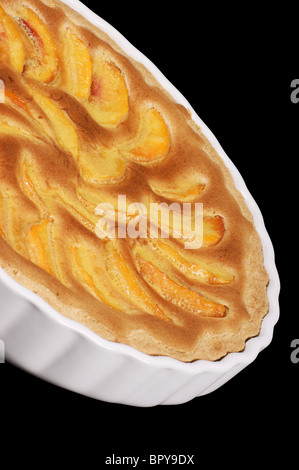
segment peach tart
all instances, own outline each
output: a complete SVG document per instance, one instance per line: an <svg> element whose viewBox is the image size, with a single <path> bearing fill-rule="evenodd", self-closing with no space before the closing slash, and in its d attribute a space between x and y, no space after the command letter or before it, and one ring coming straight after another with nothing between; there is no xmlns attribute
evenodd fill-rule
<svg viewBox="0 0 299 470"><path fill-rule="evenodd" d="M184 107L173 100L145 67L132 59L107 35L59 0L2 0L0 8L0 77L4 84L4 102L0 104L0 265L13 278L36 293L62 314L84 325L106 340L126 344L148 355L168 356L184 362L202 359L215 361L231 352L243 351L247 339L259 334L262 320L268 311L267 290L268 276L264 266L261 242L254 225L253 218L223 161ZM133 237L122 231L120 236L98 236L98 221L113 208L121 215L123 230L134 222L134 214L126 214L127 205L135 203L147 209L153 204L202 205L202 244L188 250L172 225L168 237L153 237L151 233ZM125 196L126 207L117 207L119 195Z"/></svg>

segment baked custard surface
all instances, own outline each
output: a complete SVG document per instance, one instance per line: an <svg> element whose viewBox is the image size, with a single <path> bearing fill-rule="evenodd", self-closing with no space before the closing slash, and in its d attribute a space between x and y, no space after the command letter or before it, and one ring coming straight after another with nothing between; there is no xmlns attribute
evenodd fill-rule
<svg viewBox="0 0 299 470"><path fill-rule="evenodd" d="M4 102L0 104L0 264L15 279L41 296L60 313L83 324L105 339L127 344L149 355L165 355L187 362L198 359L217 360L231 352L242 351L247 339L259 333L261 322L268 310L267 291L268 276L264 267L261 242L253 223L252 216L224 163L185 108L173 100L144 66L131 59L105 34L63 3L55 0L2 0L0 7L0 77L5 85ZM135 237L98 238L99 204L108 203L117 208L118 195L125 195L127 204L140 202L148 209L152 203L203 203L203 245L197 249L185 250L183 240L170 234L169 238ZM124 225L132 224L132 216L123 213Z"/></svg>

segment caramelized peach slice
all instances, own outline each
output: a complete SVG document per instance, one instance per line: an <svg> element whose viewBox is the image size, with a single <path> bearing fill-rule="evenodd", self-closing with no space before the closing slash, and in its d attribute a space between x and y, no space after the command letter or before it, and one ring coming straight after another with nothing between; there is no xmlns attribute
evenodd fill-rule
<svg viewBox="0 0 299 470"><path fill-rule="evenodd" d="M114 248L108 256L106 262L106 267L108 272L120 290L126 294L134 303L147 312L157 317L170 322L172 320L161 310L157 304L155 304L141 288L138 283L133 273L122 258Z"/></svg>
<svg viewBox="0 0 299 470"><path fill-rule="evenodd" d="M66 112L65 112L52 100L43 95L34 89L33 94L35 100L40 107L44 112L50 121L52 125L57 141L62 148L73 155L76 160L78 156L78 138L76 130Z"/></svg>
<svg viewBox="0 0 299 470"><path fill-rule="evenodd" d="M225 227L224 222L222 217L218 215L214 216L204 216L203 225L203 246L210 246L215 245L222 239L225 232Z"/></svg>
<svg viewBox="0 0 299 470"><path fill-rule="evenodd" d="M198 248L210 246L213 246L220 242L224 235L225 231L225 227L224 222L222 217L218 215L214 216L207 216L203 215L203 229L202 238L203 239L199 238L199 244ZM186 229L181 232L171 227L170 234L180 241L190 243L190 248L192 247L192 243L197 241L195 232L189 232ZM193 247L196 248L196 243ZM190 225L194 225L194 223Z"/></svg>
<svg viewBox="0 0 299 470"><path fill-rule="evenodd" d="M136 139L121 149L121 153L130 160L138 162L149 162L161 158L166 155L169 147L169 141L170 143L168 128L161 114L155 108L150 108L145 111L141 121L141 125Z"/></svg>
<svg viewBox="0 0 299 470"><path fill-rule="evenodd" d="M199 183L189 184L177 186L172 186L170 185L162 187L159 185L150 182L150 186L153 192L156 194L172 201L187 202L191 202L195 200L204 189L206 185Z"/></svg>
<svg viewBox="0 0 299 470"><path fill-rule="evenodd" d="M2 200L0 202L0 223L3 234L6 241L12 249L22 256L28 259L28 253L26 239L25 235L28 231L29 227L36 222L38 215L35 209L28 207L28 202L24 196L20 192L14 182L13 184L3 178L3 170L5 166L0 165L0 171L2 168L2 175L0 175L0 192ZM19 217L21 213L23 217Z"/></svg>
<svg viewBox="0 0 299 470"><path fill-rule="evenodd" d="M149 243L156 251L167 259L170 263L176 267L183 273L189 277L206 282L213 285L228 284L234 281L234 276L216 268L212 271L203 266L188 261L181 256L178 251L168 244L167 244L159 239L149 239Z"/></svg>
<svg viewBox="0 0 299 470"><path fill-rule="evenodd" d="M0 237L4 239L5 240L6 239L5 234L1 226L0 227Z"/></svg>
<svg viewBox="0 0 299 470"><path fill-rule="evenodd" d="M88 99L90 92L92 80L92 61L87 47L84 43L70 28L66 28L64 35L65 57L65 61L66 65L65 69L65 73L67 80L67 90L73 95L80 99Z"/></svg>
<svg viewBox="0 0 299 470"><path fill-rule="evenodd" d="M190 171L186 168L181 168L179 171L172 174L168 174L165 179L165 175L155 175L149 177L149 184L153 192L157 195L170 200L185 203L194 201L202 192L205 188L206 184L204 177L199 176L197 173Z"/></svg>
<svg viewBox="0 0 299 470"><path fill-rule="evenodd" d="M89 290L90 293L105 304L115 309L119 310L123 310L123 303L119 298L119 292L116 296L114 289L112 291L111 282L109 277L100 265L99 259L97 258L96 253L86 242L82 242L71 245L70 251L71 255L71 260L73 268L72 271L85 289Z"/></svg>
<svg viewBox="0 0 299 470"><path fill-rule="evenodd" d="M5 241L6 239L5 234L3 229L1 225L0 227L0 237L4 239Z"/></svg>
<svg viewBox="0 0 299 470"><path fill-rule="evenodd" d="M5 90L4 95L5 106L0 115L0 133L7 134L18 137L25 137L31 140L36 139L44 141L48 140L38 124L32 119L31 108L29 109L25 101L19 96L9 90ZM15 111L23 111L17 113L12 111L11 106L15 108Z"/></svg>
<svg viewBox="0 0 299 470"><path fill-rule="evenodd" d="M202 223L201 220L201 209L195 211L191 206L190 217L188 213L183 211L179 203L168 204L165 202L159 203L150 201L148 204L147 210L150 220L150 233L152 238L157 238L160 230L162 239L172 237L178 239L178 241L190 244L190 249L194 241L194 249L198 241L199 243L198 249L202 246L210 246L215 245L220 242L225 232L225 227L223 218L219 215L213 216L202 214ZM202 225L202 236L199 229L195 229L195 221L197 217Z"/></svg>
<svg viewBox="0 0 299 470"><path fill-rule="evenodd" d="M66 207L73 217L78 220L80 224L93 233L95 233L96 227L96 221L97 221L94 216L90 217L91 214L86 214L86 212L85 208L80 205L77 209L75 206L72 202L68 201L66 197L65 197L61 194L56 195L56 199L61 201L64 207Z"/></svg>
<svg viewBox="0 0 299 470"><path fill-rule="evenodd" d="M192 314L200 315L210 317L224 317L226 314L226 308L224 305L208 300L198 293L181 285L174 281L150 262L145 260L136 253L136 260L138 269L140 273L149 285L163 298L174 305Z"/></svg>
<svg viewBox="0 0 299 470"><path fill-rule="evenodd" d="M108 305L115 306L112 302L108 300L103 291L95 282L94 277L90 275L87 269L88 265L90 268L90 261L87 256L89 255L88 250L84 250L81 245L71 245L70 249L75 269L75 272L85 287L86 287L91 291L93 295L104 303Z"/></svg>
<svg viewBox="0 0 299 470"><path fill-rule="evenodd" d="M22 12L21 18L19 18L19 23L26 37L29 41L29 56L25 63L24 74L29 77L33 78L45 83L49 83L53 81L57 74L59 66L59 62L56 44L53 39L45 24L35 12L29 8L25 7Z"/></svg>
<svg viewBox="0 0 299 470"><path fill-rule="evenodd" d="M88 101L86 104L88 110L93 118L101 125L109 127L114 127L127 117L129 107L128 100L128 92L124 78L120 69L112 62L98 58L93 61L93 74L91 88L91 93Z"/></svg>
<svg viewBox="0 0 299 470"><path fill-rule="evenodd" d="M109 183L114 184L119 182L123 179L127 165L121 158L120 160L117 150L102 147L95 151L80 151L78 162L81 175L85 182L92 185L105 184Z"/></svg>
<svg viewBox="0 0 299 470"><path fill-rule="evenodd" d="M35 137L40 138L37 136L33 135L31 131L28 128L28 130L24 127L20 127L18 124L9 122L9 120L7 120L0 118L0 133L8 134L10 135L30 138Z"/></svg>
<svg viewBox="0 0 299 470"><path fill-rule="evenodd" d="M91 192L86 189L87 188L82 189L79 185L76 189L76 194L78 199L83 207L93 214L95 214L97 205L101 203L102 201L103 200L99 199L97 192L95 195L95 199L92 199L94 198L89 196ZM94 196L93 192L91 196Z"/></svg>
<svg viewBox="0 0 299 470"><path fill-rule="evenodd" d="M38 194L32 180L29 175L27 162L25 156L21 161L18 174L18 178L21 190L39 209L43 217L48 218L50 217L47 209L45 205Z"/></svg>
<svg viewBox="0 0 299 470"><path fill-rule="evenodd" d="M49 274L54 275L53 267L51 261L52 256L51 251L51 244L50 240L51 236L50 229L50 223L48 219L43 219L41 223L32 226L29 231L26 238L30 260L37 265L49 273Z"/></svg>
<svg viewBox="0 0 299 470"><path fill-rule="evenodd" d="M9 100L10 102L30 115L30 113L26 103L23 99L14 93L6 89L5 90L5 99Z"/></svg>
<svg viewBox="0 0 299 470"><path fill-rule="evenodd" d="M24 65L25 59L25 49L23 41L20 33L10 17L9 17L0 4L0 50L1 60L9 63L16 72L22 73Z"/></svg>

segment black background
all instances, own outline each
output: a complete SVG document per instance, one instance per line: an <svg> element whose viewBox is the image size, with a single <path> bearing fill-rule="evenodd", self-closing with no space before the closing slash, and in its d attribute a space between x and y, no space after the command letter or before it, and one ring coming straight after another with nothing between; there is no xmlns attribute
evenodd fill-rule
<svg viewBox="0 0 299 470"><path fill-rule="evenodd" d="M291 102L291 81L299 76L295 36L297 15L285 5L263 12L250 4L232 8L216 6L214 2L209 8L196 10L189 2L175 4L158 2L132 4L94 3L84 0L85 4L111 24L152 61L180 91L216 136L224 149L241 173L250 191L260 208L275 249L277 266L281 281L280 318L275 328L272 342L253 363L217 391L179 406L160 406L147 409L104 403L64 390L21 371L7 363L0 366L0 407L4 448L10 442L15 443L15 452L10 453L12 463L19 453L24 461L59 464L62 453L69 459L84 457L84 467L102 467L106 456L116 454L121 456L132 455L146 458L150 454L195 454L195 463L199 466L204 460L210 464L257 464L260 458L283 456L285 465L296 462L296 444L298 433L298 382L299 364L290 362L291 340L299 338L298 275L298 255L297 203L298 173L295 165L298 158L298 141L299 105Z"/></svg>

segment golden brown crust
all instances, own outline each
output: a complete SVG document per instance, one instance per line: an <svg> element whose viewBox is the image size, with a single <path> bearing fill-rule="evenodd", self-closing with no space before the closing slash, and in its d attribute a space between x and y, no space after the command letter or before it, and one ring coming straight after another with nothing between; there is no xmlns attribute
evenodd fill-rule
<svg viewBox="0 0 299 470"><path fill-rule="evenodd" d="M183 361L201 359L216 360L231 352L243 350L246 340L258 334L261 322L268 310L267 291L268 276L264 267L261 243L253 223L252 216L223 161L184 108L173 101L145 67L130 59L108 36L58 0L5 0L0 3L19 28L18 19L24 5L30 7L41 18L57 47L59 69L55 69L56 59L52 57L53 77L43 71L44 82L30 76L30 62L21 75L9 64L0 64L0 76L11 95L6 104L0 104L0 265L16 280L37 293L62 314L83 324L106 339L127 344L150 355L167 355ZM166 256L148 246L145 240L117 240L112 247L95 235L95 228L98 218L93 210L96 204L103 201L116 203L118 194L126 194L128 202L170 202L175 191L181 203L190 194L193 202L203 202L204 212L218 226L211 231L218 239L214 243L207 237L207 244L198 250L183 250L178 240L169 240L169 246L183 255L187 267L195 264L220 271L234 278L226 283L207 282L190 275L187 268L184 272ZM121 95L115 113L94 114L88 99L74 96L74 88L69 88L65 32L68 27L88 49L94 65L99 58L106 58L98 67L103 74L110 73ZM147 146L140 136L152 118L159 129L163 151L161 158L153 158L152 148L137 156L131 149ZM194 310L196 301L194 292L213 302L226 307L225 316L207 316ZM98 159L88 174L91 157L101 149L110 153L104 181L101 172L96 180L91 178L97 170ZM192 198L195 180L203 188ZM128 92L128 111L126 111L126 99L121 76ZM170 289L165 293L161 286L163 278ZM53 114L61 124L58 130L53 123ZM79 41L79 47L85 61L84 47ZM147 111L153 109L158 113L148 117ZM169 141L164 146L166 125ZM144 264L137 264L140 254ZM124 288L123 275L129 287ZM39 94L50 101L41 101ZM75 136L79 145L74 146ZM179 292L181 303L176 299Z"/></svg>

